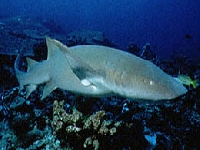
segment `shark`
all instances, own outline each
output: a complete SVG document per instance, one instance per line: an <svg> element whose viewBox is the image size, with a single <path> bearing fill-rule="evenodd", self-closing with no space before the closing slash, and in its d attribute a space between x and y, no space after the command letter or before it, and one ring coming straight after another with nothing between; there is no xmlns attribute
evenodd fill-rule
<svg viewBox="0 0 200 150"><path fill-rule="evenodd" d="M116 95L134 100L150 100L154 101L163 100L171 100L184 94L188 91L183 85L171 76L167 74L151 62L124 51L117 49L104 46L94 45L81 45L68 47L56 39L51 39L50 37L46 37L46 43L48 52L46 60L39 62L27 57L26 59L27 63L27 70L25 71L20 70L20 64L23 56L20 52L16 58L14 65L17 79L21 90L26 88L26 97L28 98L31 93L40 85L44 85L41 99L45 98L53 91L58 88L77 94L95 97L99 97L112 95Z"/></svg>

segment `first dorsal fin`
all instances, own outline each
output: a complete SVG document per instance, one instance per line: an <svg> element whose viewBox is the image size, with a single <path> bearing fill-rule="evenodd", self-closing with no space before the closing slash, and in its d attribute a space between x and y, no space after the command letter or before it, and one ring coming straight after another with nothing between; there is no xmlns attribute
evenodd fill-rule
<svg viewBox="0 0 200 150"><path fill-rule="evenodd" d="M38 63L38 62L32 59L27 57L26 59L28 66L27 72L28 71L34 66Z"/></svg>
<svg viewBox="0 0 200 150"><path fill-rule="evenodd" d="M66 46L60 42L56 40L51 40L53 44L57 46L59 50L61 50L65 56L71 68L74 73L79 79L84 86L94 85L101 84L102 76L86 62L79 57L75 54Z"/></svg>
<svg viewBox="0 0 200 150"><path fill-rule="evenodd" d="M55 45L53 41L50 37L46 36L46 43L48 52L47 56L47 60L51 59L53 56L55 51L59 50L58 46L56 45Z"/></svg>

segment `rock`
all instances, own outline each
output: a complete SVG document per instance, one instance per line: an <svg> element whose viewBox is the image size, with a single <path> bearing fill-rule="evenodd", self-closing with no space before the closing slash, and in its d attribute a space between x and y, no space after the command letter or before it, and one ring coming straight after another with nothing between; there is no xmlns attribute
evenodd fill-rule
<svg viewBox="0 0 200 150"><path fill-rule="evenodd" d="M108 39L104 34L104 33L99 31L85 30L76 30L71 32L67 35L67 44L68 46L81 45L100 45L111 46L111 47L115 45L110 41Z"/></svg>
<svg viewBox="0 0 200 150"><path fill-rule="evenodd" d="M46 35L60 39L62 41L66 41L65 36L56 34L57 33L51 33L49 29L44 26L36 21L26 17L22 17L18 16L18 17L7 18L2 20L0 20L0 39L1 37L0 44L0 54L9 55L15 55L20 51L25 48L25 52L22 54L25 56L34 56L34 54L33 49L34 45L44 42L45 38Z"/></svg>

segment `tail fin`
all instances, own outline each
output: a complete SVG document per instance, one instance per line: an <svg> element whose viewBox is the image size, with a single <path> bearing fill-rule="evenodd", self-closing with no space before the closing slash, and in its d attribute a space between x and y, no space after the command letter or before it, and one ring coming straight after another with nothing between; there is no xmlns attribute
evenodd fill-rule
<svg viewBox="0 0 200 150"><path fill-rule="evenodd" d="M20 64L22 60L23 55L22 52L22 51L17 55L14 65L14 67L17 79L20 85L20 89L23 89L23 85L24 86L22 82L22 80L26 73L20 70L19 69Z"/></svg>

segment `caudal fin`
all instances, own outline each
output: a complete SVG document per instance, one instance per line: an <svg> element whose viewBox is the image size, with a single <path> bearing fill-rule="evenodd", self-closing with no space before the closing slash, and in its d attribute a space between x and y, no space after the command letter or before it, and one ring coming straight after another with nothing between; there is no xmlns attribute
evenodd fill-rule
<svg viewBox="0 0 200 150"><path fill-rule="evenodd" d="M22 55L23 57L22 52L21 52L17 55L14 65L15 72L19 85L20 85L20 89L23 89L23 85L24 86L22 82L22 80L24 77L26 73L26 72L21 71L19 68L20 68L20 64L22 61Z"/></svg>

